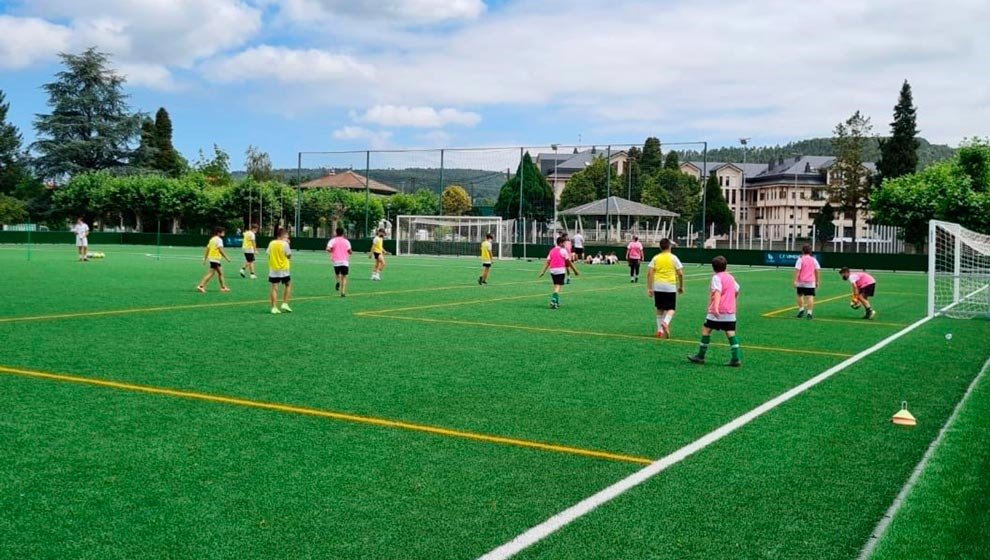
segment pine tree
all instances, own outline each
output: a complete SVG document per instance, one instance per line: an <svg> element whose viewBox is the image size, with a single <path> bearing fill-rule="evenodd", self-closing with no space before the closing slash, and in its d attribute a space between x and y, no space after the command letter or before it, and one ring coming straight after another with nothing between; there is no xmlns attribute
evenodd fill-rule
<svg viewBox="0 0 990 560"><path fill-rule="evenodd" d="M162 106L156 113L154 124L156 153L153 167L171 177L178 177L183 173L188 165L185 160L173 146L173 128L170 117L166 109Z"/></svg>
<svg viewBox="0 0 990 560"><path fill-rule="evenodd" d="M894 108L894 119L891 125L891 137L887 139L879 139L880 158L877 163L878 183L887 178L894 178L915 172L918 166L918 149L920 144L917 137L918 133L916 122L916 109L913 104L911 88L909 83L905 80L900 91L899 99Z"/></svg>
<svg viewBox="0 0 990 560"><path fill-rule="evenodd" d="M26 163L27 158L21 147L22 137L15 125L6 122L10 104L5 102L5 93L0 89L0 194L13 194L17 188L28 176Z"/></svg>
<svg viewBox="0 0 990 560"><path fill-rule="evenodd" d="M639 159L640 172L645 175L655 175L659 170L663 168L663 159L660 140L655 137L650 137L646 139L641 155Z"/></svg>
<svg viewBox="0 0 990 560"><path fill-rule="evenodd" d="M836 228L834 224L835 215L834 210L830 203L826 203L814 219L813 223L815 230L815 239L819 244L821 249L824 249L824 244L834 238Z"/></svg>
<svg viewBox="0 0 990 560"><path fill-rule="evenodd" d="M43 86L49 97L50 114L36 115L35 126L39 138L32 146L39 154L34 164L43 178L58 178L86 171L107 169L126 166L132 152L129 145L140 130L140 116L130 113L126 95L123 91L125 79L110 68L108 55L93 47L77 55L64 53L60 55L65 68L56 75L56 81Z"/></svg>
<svg viewBox="0 0 990 560"><path fill-rule="evenodd" d="M526 152L518 167L515 175L501 187L495 210L498 215L505 219L517 219L520 214L520 188L522 188L523 197L521 214L525 218L542 222L547 221L553 217L554 192L546 179L533 162L529 152Z"/></svg>
<svg viewBox="0 0 990 560"><path fill-rule="evenodd" d="M723 194L715 173L711 173L708 178L705 188L705 205L698 208L698 214L695 218L695 223L701 223L701 212L704 211L704 223L706 235L714 223L715 235L722 235L728 232L730 227L735 225L734 216Z"/></svg>
<svg viewBox="0 0 990 560"><path fill-rule="evenodd" d="M678 153L672 149L665 158L664 163L664 169L673 170L680 170Z"/></svg>

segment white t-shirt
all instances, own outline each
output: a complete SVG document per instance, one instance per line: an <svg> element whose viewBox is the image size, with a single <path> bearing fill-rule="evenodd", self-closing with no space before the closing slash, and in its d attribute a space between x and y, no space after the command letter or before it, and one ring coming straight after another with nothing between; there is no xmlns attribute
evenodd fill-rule
<svg viewBox="0 0 990 560"><path fill-rule="evenodd" d="M76 235L76 246L88 246L88 236L89 228L87 224L83 223L78 223L71 229Z"/></svg>
<svg viewBox="0 0 990 560"><path fill-rule="evenodd" d="M572 239L573 246L577 249L583 249L583 245L584 241L583 234L577 233Z"/></svg>

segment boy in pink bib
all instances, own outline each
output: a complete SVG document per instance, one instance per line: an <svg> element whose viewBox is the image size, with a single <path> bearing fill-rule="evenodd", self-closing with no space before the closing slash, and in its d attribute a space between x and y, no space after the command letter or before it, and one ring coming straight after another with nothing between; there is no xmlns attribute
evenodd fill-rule
<svg viewBox="0 0 990 560"><path fill-rule="evenodd" d="M865 311L864 319L869 320L873 319L876 314L869 299L875 295L875 290L876 280L869 274L865 272L852 273L848 267L845 267L840 270L840 274L843 279L851 284L852 290L852 308L857 309L860 304L864 307Z"/></svg>
<svg viewBox="0 0 990 560"><path fill-rule="evenodd" d="M794 285L797 291L797 304L799 309L797 318L813 319L814 303L817 288L820 283L820 265L818 261L812 254L812 246L805 244L802 249L802 256L798 258L795 267L795 274Z"/></svg>
<svg viewBox="0 0 990 560"><path fill-rule="evenodd" d="M559 294L565 282L566 272L571 271L575 276L580 275L571 260L569 252L565 249L566 235L562 235L557 238L555 247L551 249L539 277L543 277L549 269L553 283L553 291L550 300L550 309L558 309L560 305L560 301Z"/></svg>
<svg viewBox="0 0 990 560"><path fill-rule="evenodd" d="M730 347L731 358L728 364L731 367L741 367L741 361L739 340L736 334L736 307L738 294L740 287L732 275L727 272L727 260L721 255L712 260L712 266L714 273L710 285L710 298L706 320L702 329L702 335L698 353L692 356L688 356L689 361L698 364L704 364L706 353L710 344L712 330L722 330L728 339Z"/></svg>

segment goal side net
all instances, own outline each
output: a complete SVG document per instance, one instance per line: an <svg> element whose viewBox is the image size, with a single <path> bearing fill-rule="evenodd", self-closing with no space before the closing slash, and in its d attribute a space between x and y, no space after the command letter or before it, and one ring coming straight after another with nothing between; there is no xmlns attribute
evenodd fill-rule
<svg viewBox="0 0 990 560"><path fill-rule="evenodd" d="M974 232L954 223L932 220L929 225L928 310L929 316L942 315L955 318L990 317L990 235Z"/></svg>
<svg viewBox="0 0 990 560"><path fill-rule="evenodd" d="M510 237L500 217L473 216L424 216L402 215L397 217L395 238L397 255L469 256L480 257L480 245L491 233L493 257L498 259L511 257Z"/></svg>

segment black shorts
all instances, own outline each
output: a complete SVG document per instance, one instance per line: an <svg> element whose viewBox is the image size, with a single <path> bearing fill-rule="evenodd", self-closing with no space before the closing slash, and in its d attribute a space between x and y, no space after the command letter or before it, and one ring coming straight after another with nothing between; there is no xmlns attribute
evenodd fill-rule
<svg viewBox="0 0 990 560"><path fill-rule="evenodd" d="M377 261L381 260L382 254L377 252L373 252L373 256L376 261Z"/></svg>
<svg viewBox="0 0 990 560"><path fill-rule="evenodd" d="M574 254L579 258L583 257L584 253L584 249L575 247L573 250Z"/></svg>
<svg viewBox="0 0 990 560"><path fill-rule="evenodd" d="M868 298L875 296L875 282L874 284L870 284L864 287L859 289L859 295Z"/></svg>
<svg viewBox="0 0 990 560"><path fill-rule="evenodd" d="M552 283L555 285L565 285L566 273L557 274L551 273Z"/></svg>
<svg viewBox="0 0 990 560"><path fill-rule="evenodd" d="M654 291L654 300L656 309L661 310L676 310L676 306L677 292L668 292Z"/></svg>
<svg viewBox="0 0 990 560"><path fill-rule="evenodd" d="M349 272L349 266L338 266L334 265L334 271L336 275L347 276Z"/></svg>
<svg viewBox="0 0 990 560"><path fill-rule="evenodd" d="M816 288L801 287L797 287L796 290L798 296L816 296Z"/></svg>
<svg viewBox="0 0 990 560"><path fill-rule="evenodd" d="M637 267L640 263L640 259L629 258L628 260L627 258L627 262L630 268Z"/></svg>
<svg viewBox="0 0 990 560"><path fill-rule="evenodd" d="M256 257L255 253L246 253L244 254L245 258L245 262L251 263L255 262Z"/></svg>
<svg viewBox="0 0 990 560"><path fill-rule="evenodd" d="M277 284L281 283L282 284L289 285L291 281L290 276L280 277L273 277L269 276L269 282L273 284Z"/></svg>
<svg viewBox="0 0 990 560"><path fill-rule="evenodd" d="M736 321L714 321L707 318L704 326L709 329L723 331L736 331Z"/></svg>
<svg viewBox="0 0 990 560"><path fill-rule="evenodd" d="M493 263L482 263L482 266L485 268L491 268L492 264Z"/></svg>
<svg viewBox="0 0 990 560"><path fill-rule="evenodd" d="M213 269L217 270L221 270L222 266L219 262L210 261L210 268Z"/></svg>

